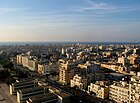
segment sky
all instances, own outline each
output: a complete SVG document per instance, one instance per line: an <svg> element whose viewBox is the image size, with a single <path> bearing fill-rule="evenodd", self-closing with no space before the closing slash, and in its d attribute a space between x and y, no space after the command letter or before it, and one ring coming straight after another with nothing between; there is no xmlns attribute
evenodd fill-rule
<svg viewBox="0 0 140 103"><path fill-rule="evenodd" d="M0 42L9 42L16 41L20 42L25 41L37 41L41 42L60 41L73 42L71 41L84 42L140 42L140 0L0 0Z"/></svg>

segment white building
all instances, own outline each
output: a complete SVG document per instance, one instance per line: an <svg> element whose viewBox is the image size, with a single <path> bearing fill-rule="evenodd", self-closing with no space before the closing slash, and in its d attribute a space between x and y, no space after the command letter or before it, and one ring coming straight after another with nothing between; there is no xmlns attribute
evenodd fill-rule
<svg viewBox="0 0 140 103"><path fill-rule="evenodd" d="M77 86L79 89L84 90L87 86L87 79L83 77L79 76L76 74L70 82L70 86L73 87Z"/></svg>
<svg viewBox="0 0 140 103"><path fill-rule="evenodd" d="M88 87L88 93L89 93L99 98L100 98L104 99L108 97L109 91L109 87L103 84L105 83L101 82L96 82L95 84L91 83L90 84Z"/></svg>
<svg viewBox="0 0 140 103"><path fill-rule="evenodd" d="M110 85L109 90L109 99L114 101L118 103L129 103L129 86L125 81L122 81L118 82L114 82L114 84L112 85Z"/></svg>
<svg viewBox="0 0 140 103"><path fill-rule="evenodd" d="M140 103L140 72L138 72L137 76L132 76L131 79L129 86L130 92L130 103Z"/></svg>

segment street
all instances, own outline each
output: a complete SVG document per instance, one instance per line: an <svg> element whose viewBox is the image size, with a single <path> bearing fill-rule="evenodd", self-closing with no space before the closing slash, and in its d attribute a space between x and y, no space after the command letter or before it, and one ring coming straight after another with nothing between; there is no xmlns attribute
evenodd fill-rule
<svg viewBox="0 0 140 103"><path fill-rule="evenodd" d="M10 95L9 88L7 85L8 84L0 84L1 88L0 89L0 93L3 97L5 99L6 103L17 103L16 96L14 95Z"/></svg>
<svg viewBox="0 0 140 103"><path fill-rule="evenodd" d="M5 101L7 103L14 103L7 95L3 90L4 89L0 88L0 96L2 97L2 101L1 99L0 102L4 102Z"/></svg>

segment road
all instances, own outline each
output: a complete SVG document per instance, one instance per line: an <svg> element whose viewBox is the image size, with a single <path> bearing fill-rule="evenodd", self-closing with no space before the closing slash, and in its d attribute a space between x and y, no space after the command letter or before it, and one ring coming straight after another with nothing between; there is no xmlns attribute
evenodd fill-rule
<svg viewBox="0 0 140 103"><path fill-rule="evenodd" d="M3 100L7 103L15 103L8 97L10 96L6 96L8 95L2 90L4 89L0 88L0 95L5 99Z"/></svg>
<svg viewBox="0 0 140 103"><path fill-rule="evenodd" d="M2 83L1 85L0 83L1 88L5 94L7 97L8 95L8 98L13 102L6 102L9 103L17 103L16 96L17 95L10 95L9 86L7 86L7 84ZM0 91L1 91L1 90L0 89Z"/></svg>

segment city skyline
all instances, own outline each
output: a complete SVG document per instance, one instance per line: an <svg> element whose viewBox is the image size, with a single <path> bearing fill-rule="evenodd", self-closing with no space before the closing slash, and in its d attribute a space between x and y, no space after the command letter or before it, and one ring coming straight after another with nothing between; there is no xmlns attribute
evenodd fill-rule
<svg viewBox="0 0 140 103"><path fill-rule="evenodd" d="M118 1L110 0L68 0L29 0L0 0L0 37L1 35L0 42L19 41L80 41L85 42L83 41L92 42L139 42L140 33L139 29L140 25L140 0L116 0Z"/></svg>

